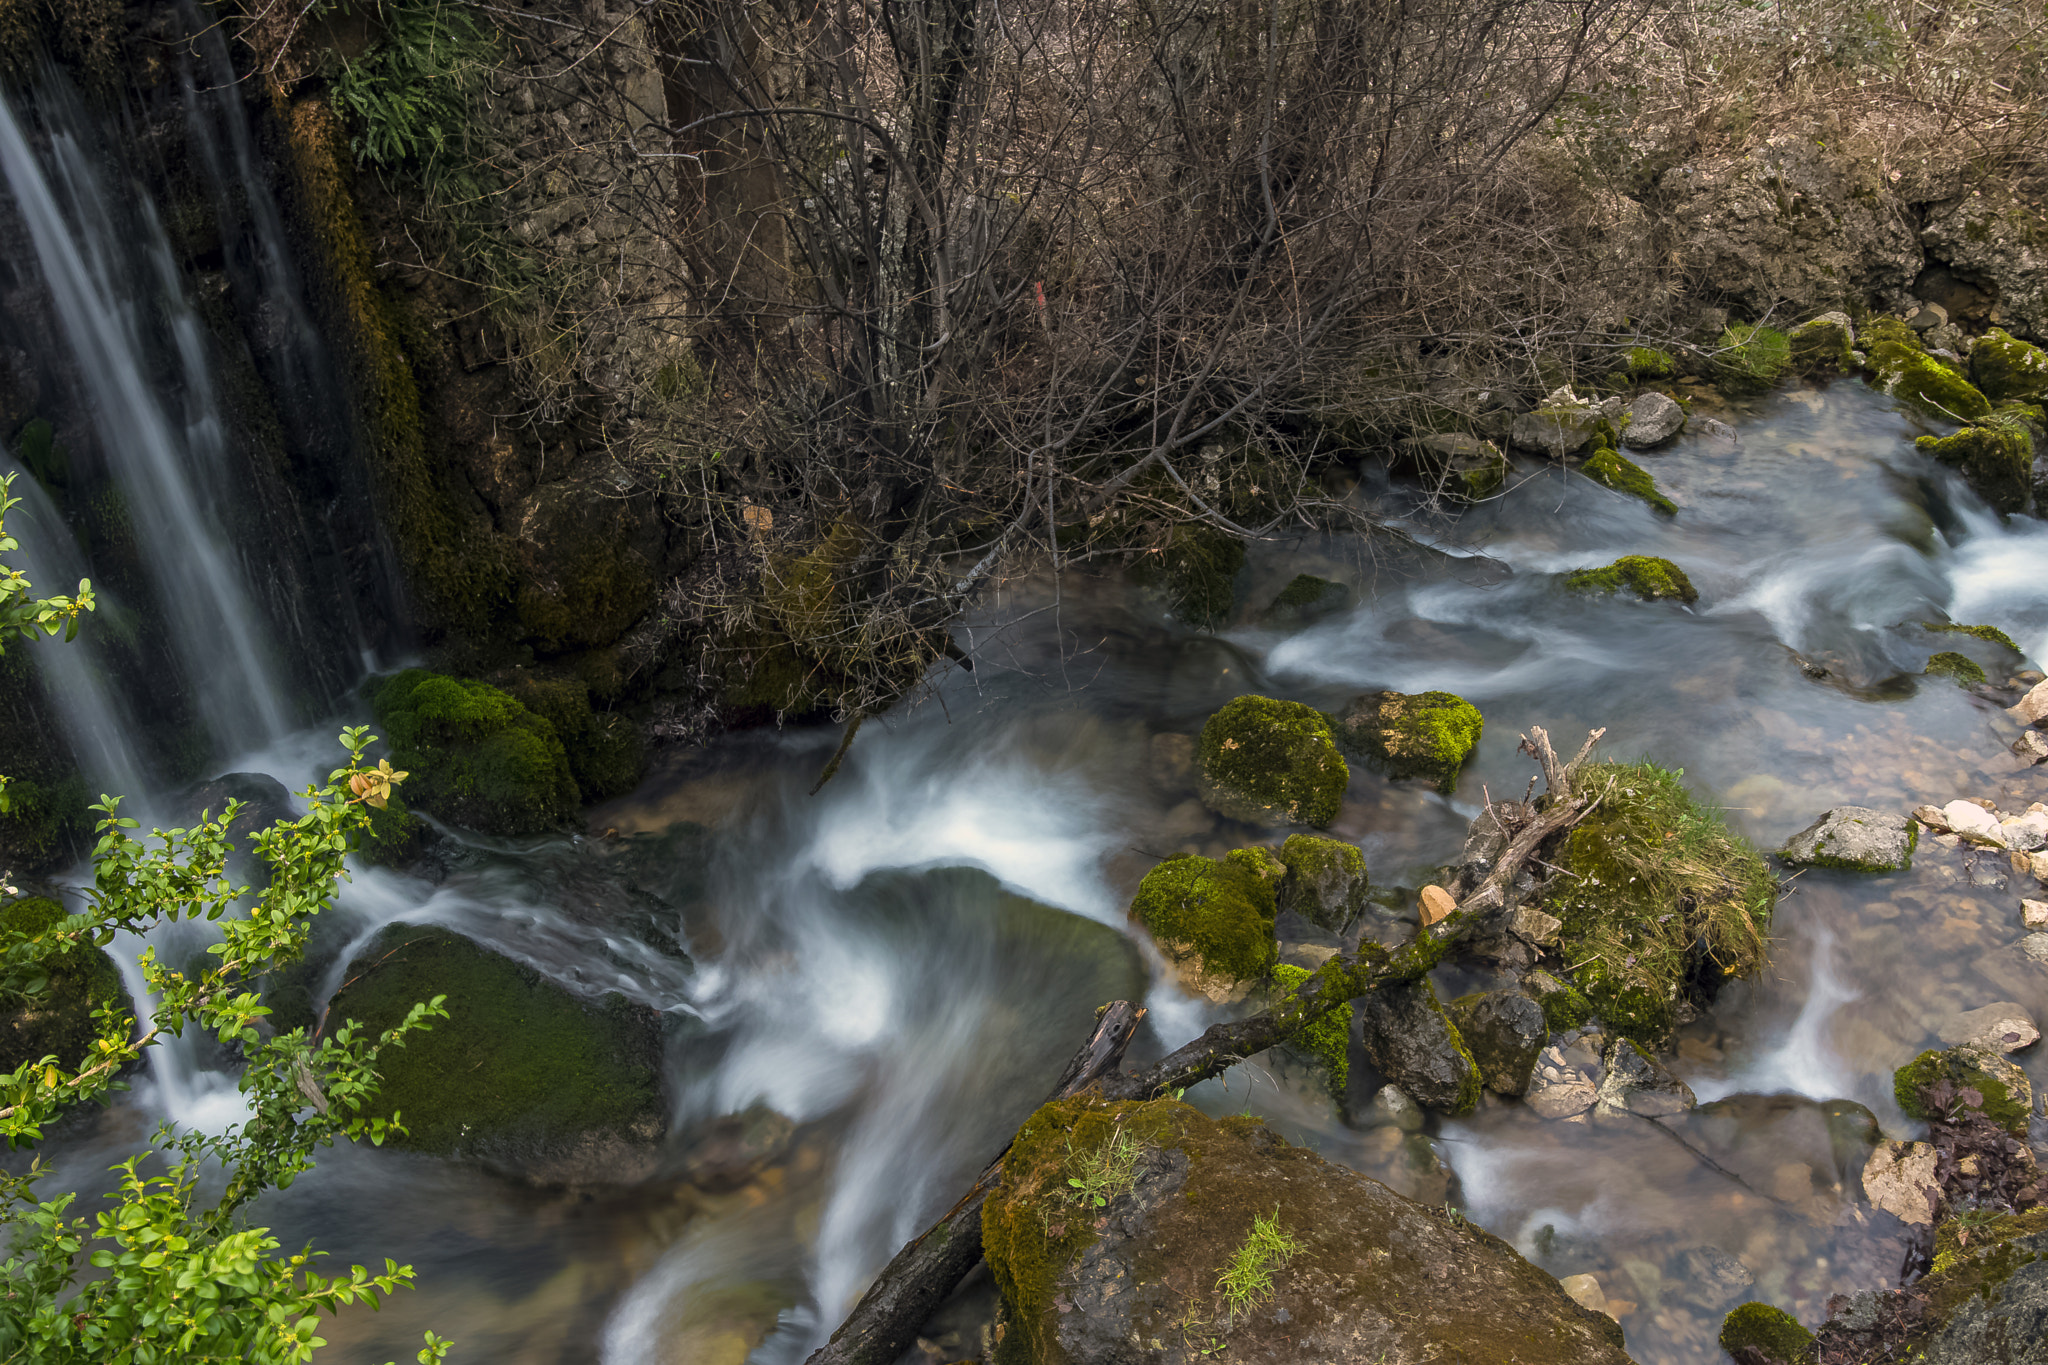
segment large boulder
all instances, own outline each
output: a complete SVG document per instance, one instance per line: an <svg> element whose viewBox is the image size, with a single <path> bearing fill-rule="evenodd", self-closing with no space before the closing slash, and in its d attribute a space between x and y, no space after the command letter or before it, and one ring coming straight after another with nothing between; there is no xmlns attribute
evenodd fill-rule
<svg viewBox="0 0 2048 1365"><path fill-rule="evenodd" d="M1932 1272L1915 1287L1930 1306L1929 1322L1918 1334L1923 1365L2048 1365L2048 1207L2038 1207L2025 1213L1960 1227L1954 1222L1944 1225L1937 1238Z"/></svg>
<svg viewBox="0 0 2048 1365"><path fill-rule="evenodd" d="M1477 1105L1482 1087L1482 1073L1459 1030L1437 998L1427 979L1384 988L1359 998L1358 1013L1363 1022L1362 1039L1367 1054L1380 1074L1424 1106L1454 1116L1469 1112Z"/></svg>
<svg viewBox="0 0 2048 1365"><path fill-rule="evenodd" d="M1627 1365L1621 1330L1613 1320L1575 1304L1553 1280L1501 1241L1465 1220L1404 1198L1379 1183L1289 1144L1249 1117L1214 1120L1174 1100L1109 1105L1083 1098L1042 1107L1020 1130L983 1214L983 1246L1003 1301L1004 1360L1035 1365L1104 1362L1132 1365L1188 1365L1218 1356L1283 1365L1420 1365L1426 1361L1517 1361L1527 1365Z"/></svg>
<svg viewBox="0 0 2048 1365"><path fill-rule="evenodd" d="M1394 778L1425 777L1447 794L1455 788L1458 773L1480 740L1484 721L1478 709L1454 694L1437 690L1414 695L1381 690L1354 698L1339 719L1337 733L1347 747L1369 759Z"/></svg>
<svg viewBox="0 0 2048 1365"><path fill-rule="evenodd" d="M497 687L410 668L382 683L372 698L376 721L390 747L393 766L410 773L402 792L411 804L451 822L498 834L529 834L561 826L573 816L582 800L563 744L552 724Z"/></svg>
<svg viewBox="0 0 2048 1365"><path fill-rule="evenodd" d="M1278 957L1273 923L1276 912L1275 886L1287 874L1284 866L1263 848L1235 851L1220 861L1192 854L1166 859L1145 875L1130 908L1131 917L1146 929L1188 990L1220 1004L1244 999L1252 984L1269 973Z"/></svg>
<svg viewBox="0 0 2048 1365"><path fill-rule="evenodd" d="M1886 872L1907 870L1917 843L1918 824L1907 817L1854 806L1830 808L1812 824L1790 838L1777 856L1789 863L1866 872Z"/></svg>
<svg viewBox="0 0 2048 1365"><path fill-rule="evenodd" d="M1329 826L1339 813L1350 774L1327 719L1315 709L1300 703L1252 695L1236 698L1208 719L1197 745L1204 801L1222 814L1255 823Z"/></svg>
<svg viewBox="0 0 2048 1365"><path fill-rule="evenodd" d="M44 959L45 977L35 991L0 993L0 1075L52 1055L65 1067L75 1069L91 1054L99 1032L93 1013L102 1006L115 1005L134 1013L113 959L89 942L71 945L66 952ZM34 940L46 934L67 917L64 908L52 898L30 897L0 905L0 939L18 934Z"/></svg>

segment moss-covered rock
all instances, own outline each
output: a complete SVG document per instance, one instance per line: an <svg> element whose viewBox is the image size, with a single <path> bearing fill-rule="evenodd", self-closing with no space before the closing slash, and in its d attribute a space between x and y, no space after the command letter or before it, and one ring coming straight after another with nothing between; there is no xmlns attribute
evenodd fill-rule
<svg viewBox="0 0 2048 1365"><path fill-rule="evenodd" d="M498 834L536 833L565 824L574 814L581 799L564 747L552 724L492 685L412 669L396 675L379 686L372 701L375 716L395 767L409 771L405 794L415 806L451 822Z"/></svg>
<svg viewBox="0 0 2048 1365"><path fill-rule="evenodd" d="M2032 1090L2023 1072L2011 1062L1964 1047L1924 1051L1894 1072L1893 1089L1899 1108L1911 1118L1925 1120L1934 1116L1925 1099L1929 1089L1944 1079L1959 1088L1973 1089L1983 1098L1982 1111L1989 1119L2024 1137L2032 1107Z"/></svg>
<svg viewBox="0 0 2048 1365"><path fill-rule="evenodd" d="M1341 932L1363 911L1369 896L1368 868L1361 849L1338 840L1303 834L1292 834L1281 845L1278 857L1288 870L1279 892L1280 905L1333 932Z"/></svg>
<svg viewBox="0 0 2048 1365"><path fill-rule="evenodd" d="M1575 590L1612 594L1625 588L1644 600L1676 600L1689 605L1697 602L1698 594L1686 573L1670 560L1659 557L1630 555L1622 557L1604 568L1576 570L1567 576L1566 587Z"/></svg>
<svg viewBox="0 0 2048 1365"><path fill-rule="evenodd" d="M1284 1365L1325 1365L1331 1361L1516 1361L1528 1365L1627 1365L1619 1325L1570 1301L1556 1281L1475 1224L1404 1198L1387 1187L1285 1142L1253 1118L1211 1119L1175 1100L1110 1104L1084 1098L1045 1105L1024 1124L1004 1159L1002 1180L983 1207L983 1248L1003 1301L1004 1330L995 1358L1004 1365L1045 1365L1114 1360L1130 1365L1159 1365L1206 1356ZM1257 1266L1267 1288L1228 1309L1216 1283L1226 1269L1243 1262L1258 1218L1281 1249Z"/></svg>
<svg viewBox="0 0 2048 1365"><path fill-rule="evenodd" d="M1801 324L1788 332L1788 365L1793 372L1807 377L1828 378L1851 373L1855 368L1853 324L1845 314L1829 313Z"/></svg>
<svg viewBox="0 0 2048 1365"><path fill-rule="evenodd" d="M474 1156L527 1169L548 1169L648 1150L666 1127L660 1092L662 1025L656 1012L613 994L598 1002L576 997L523 966L445 930L399 924L379 934L348 969L348 982L329 1006L329 1020L357 1019L374 1034L399 1022L414 1003L442 995L450 1017L378 1058L383 1087L369 1112L378 1116L400 1115L408 1132L394 1144L429 1153ZM626 1172L598 1168L589 1175L616 1178Z"/></svg>
<svg viewBox="0 0 2048 1365"><path fill-rule="evenodd" d="M1971 379L1986 398L1995 404L2015 400L2032 403L2048 394L2048 354L2035 345L2013 337L2002 329L1992 328L1975 342L1969 353Z"/></svg>
<svg viewBox="0 0 2048 1365"><path fill-rule="evenodd" d="M1726 393L1743 394L1762 392L1772 387L1785 372L1791 358L1790 341L1784 332L1760 325L1738 323L1730 326L1720 334L1712 365L1716 382Z"/></svg>
<svg viewBox="0 0 2048 1365"><path fill-rule="evenodd" d="M1160 593L1175 616L1198 629L1215 630L1227 622L1235 600L1236 580L1247 559L1243 543L1226 532L1199 522L1176 525L1155 552L1143 555L1131 569L1134 580Z"/></svg>
<svg viewBox="0 0 2048 1365"><path fill-rule="evenodd" d="M1996 510L2009 513L2024 511L2030 498L2034 451L2031 437L2018 424L2002 423L1996 426L1967 427L1948 437L1922 436L1916 439L1915 448L1954 468Z"/></svg>
<svg viewBox="0 0 2048 1365"><path fill-rule="evenodd" d="M1379 1073L1424 1106L1454 1117L1468 1113L1477 1106L1483 1086L1483 1072L1456 1024L1438 1000L1427 977L1417 981L1390 986L1361 997L1358 1003L1364 1049Z"/></svg>
<svg viewBox="0 0 2048 1365"><path fill-rule="evenodd" d="M1289 1049L1316 1066L1322 1075L1332 1098L1342 1104L1348 1087L1351 1008L1348 1003L1324 1014L1298 1032L1288 1045ZM1279 964L1271 970L1275 996L1282 995L1293 990L1313 974L1307 969L1289 964Z"/></svg>
<svg viewBox="0 0 2048 1365"><path fill-rule="evenodd" d="M1638 383L1652 382L1672 378L1676 372L1676 365L1670 353L1658 348L1639 346L1627 348L1623 354L1623 368L1628 378Z"/></svg>
<svg viewBox="0 0 2048 1365"><path fill-rule="evenodd" d="M1348 605L1351 599L1350 589L1341 584L1309 574L1298 574L1288 583L1267 607L1262 617L1264 624L1280 626L1290 625L1309 620Z"/></svg>
<svg viewBox="0 0 2048 1365"><path fill-rule="evenodd" d="M1696 802L1675 772L1644 763L1606 763L1587 768L1578 781L1604 794L1598 806L1569 833L1555 859L1563 874L1552 877L1544 908L1563 922L1561 955L1577 967L1577 984L1598 1015L1620 1034L1655 1050L1668 1038L1684 1010L1705 1005L1722 977L1749 975L1762 967L1777 885L1758 851L1727 829L1718 811Z"/></svg>
<svg viewBox="0 0 2048 1365"><path fill-rule="evenodd" d="M645 770L646 754L638 727L617 713L600 713L593 708L589 683L569 668L513 668L495 676L490 680L536 715L547 720L561 740L582 799L589 803L630 791Z"/></svg>
<svg viewBox="0 0 2048 1365"><path fill-rule="evenodd" d="M1984 682L1987 677L1982 667L1966 656L1952 651L1944 651L1929 657L1924 668L1926 674L1951 678L1960 686L1966 687Z"/></svg>
<svg viewBox="0 0 2048 1365"><path fill-rule="evenodd" d="M1163 954L1176 964L1184 984L1211 999L1242 999L1252 983L1270 973L1278 956L1273 924L1276 912L1275 881L1253 857L1230 856L1220 861L1191 854L1165 860L1144 877L1130 908L1130 915L1149 932Z"/></svg>
<svg viewBox="0 0 2048 1365"><path fill-rule="evenodd" d="M1581 472L1607 487L1645 502L1655 510L1667 516L1675 515L1678 508L1656 485L1654 479L1639 466L1618 453L1611 445L1599 445L1581 466Z"/></svg>
<svg viewBox="0 0 2048 1365"><path fill-rule="evenodd" d="M1926 353L1904 325L1888 328L1873 322L1868 334L1883 338L1868 347L1865 368L1876 387L1926 415L1943 421L1976 422L1988 416L1992 409L1986 397L1954 369Z"/></svg>
<svg viewBox="0 0 2048 1365"><path fill-rule="evenodd" d="M1468 433L1431 433L1405 439L1395 448L1394 467L1421 475L1432 492L1453 502L1471 502L1491 495L1505 484L1509 466L1505 454L1491 441Z"/></svg>
<svg viewBox="0 0 2048 1365"><path fill-rule="evenodd" d="M1350 775L1326 716L1303 704L1250 695L1234 699L1207 720L1197 747L1204 801L1222 814L1257 823L1299 823L1326 828L1338 815Z"/></svg>
<svg viewBox="0 0 2048 1365"><path fill-rule="evenodd" d="M1477 746L1483 730L1483 717L1477 708L1454 694L1437 690L1413 695L1383 691L1362 695L1349 704L1338 723L1337 732L1343 743L1395 778L1424 777L1447 794L1455 789L1458 773Z"/></svg>
<svg viewBox="0 0 2048 1365"><path fill-rule="evenodd" d="M1785 1311L1757 1301L1739 1305L1726 1316L1719 1335L1721 1348L1732 1356L1752 1349L1778 1365L1799 1365L1813 1345L1813 1336Z"/></svg>
<svg viewBox="0 0 2048 1365"><path fill-rule="evenodd" d="M1566 1032L1584 1026L1593 1016L1593 1006L1579 990L1547 971L1538 970L1528 974L1521 983L1523 988L1541 1007L1547 1028L1554 1033Z"/></svg>
<svg viewBox="0 0 2048 1365"><path fill-rule="evenodd" d="M2015 654L2024 654L2017 643L2001 629L1990 625L1967 625L1952 623L1922 622L1924 628L1937 633L1947 633L1964 634L1983 641L2001 646Z"/></svg>
<svg viewBox="0 0 2048 1365"><path fill-rule="evenodd" d="M30 994L0 995L0 1075L54 1054L66 1068L76 1068L91 1052L100 1031L92 1015L103 1006L115 1004L134 1016L116 964L102 951L89 943L71 945L46 963L47 976L40 990ZM19 934L31 939L43 937L67 917L64 908L51 898L29 897L0 906L0 940Z"/></svg>

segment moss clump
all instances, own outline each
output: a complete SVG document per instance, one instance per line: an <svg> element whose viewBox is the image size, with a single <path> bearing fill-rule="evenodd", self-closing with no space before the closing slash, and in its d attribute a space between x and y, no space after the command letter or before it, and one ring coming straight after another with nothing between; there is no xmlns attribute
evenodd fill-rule
<svg viewBox="0 0 2048 1365"><path fill-rule="evenodd" d="M1252 860L1234 855L1221 861L1190 854L1169 859L1155 866L1142 881L1130 908L1130 915L1147 929L1164 952L1177 960L1199 960L1201 974L1239 982L1267 976L1278 957L1273 925L1276 912L1275 879Z"/></svg>
<svg viewBox="0 0 2048 1365"><path fill-rule="evenodd" d="M528 834L560 826L573 816L581 800L564 748L552 725L498 688L415 669L398 674L379 687L372 702L376 719L391 747L393 765L410 773L405 792L415 805L443 819L496 834Z"/></svg>
<svg viewBox="0 0 2048 1365"><path fill-rule="evenodd" d="M1955 633L1967 635L1980 640L2002 646L2016 654L2024 653L2012 638L1997 627L1988 625L1965 625L1950 623L1922 622L1924 628L1939 633Z"/></svg>
<svg viewBox="0 0 2048 1365"><path fill-rule="evenodd" d="M1948 437L1921 436L1914 441L1917 449L1960 471L1967 483L1998 511L2010 513L2023 511L2029 502L2034 451L2031 437L2018 422L2001 421L1994 425L1967 427Z"/></svg>
<svg viewBox="0 0 2048 1365"><path fill-rule="evenodd" d="M1351 1010L1348 1004L1328 1011L1299 1031L1288 1045L1289 1049L1318 1066L1332 1097L1341 1103L1345 1097L1348 1079ZM1308 969L1281 963L1271 970L1278 996L1293 990L1313 974Z"/></svg>
<svg viewBox="0 0 2048 1365"><path fill-rule="evenodd" d="M444 994L450 1017L377 1059L383 1087L368 1112L377 1116L401 1115L409 1133L396 1143L423 1152L504 1154L558 1146L597 1130L652 1136L661 1128L659 1081L661 1040L658 1016L615 995L601 1003L582 1001L518 964L444 930L401 925L383 931L348 970L352 979L332 1000L330 1020L356 1019L374 1034L399 1022L414 1003Z"/></svg>
<svg viewBox="0 0 2048 1365"><path fill-rule="evenodd" d="M1351 593L1344 585L1307 574L1300 574L1293 578L1272 601L1263 615L1268 624L1283 624L1304 619L1340 608L1348 603Z"/></svg>
<svg viewBox="0 0 2048 1365"><path fill-rule="evenodd" d="M589 683L568 670L514 669L491 680L535 714L548 721L564 745L572 774L584 801L595 801L630 791L645 770L646 756L638 728L621 716L596 712L591 704Z"/></svg>
<svg viewBox="0 0 2048 1365"><path fill-rule="evenodd" d="M1666 351L1650 347L1630 347L1623 352L1624 368L1627 378L1640 382L1669 379L1676 373L1674 358Z"/></svg>
<svg viewBox="0 0 2048 1365"><path fill-rule="evenodd" d="M1161 591L1173 613L1191 626L1211 631L1226 623L1235 601L1235 581L1247 558L1243 542L1225 532L1197 522L1175 526L1158 550L1139 559L1133 575L1141 584Z"/></svg>
<svg viewBox="0 0 2048 1365"><path fill-rule="evenodd" d="M1581 467L1582 472L1611 489L1642 500L1662 514L1675 515L1678 506L1657 488L1651 476L1639 466L1619 454L1612 446L1603 444L1595 449Z"/></svg>
<svg viewBox="0 0 2048 1365"><path fill-rule="evenodd" d="M1966 687L1986 681L1986 675L1982 667L1968 657L1954 651L1944 651L1929 657L1924 669L1925 674L1952 678L1958 686Z"/></svg>
<svg viewBox="0 0 2048 1365"><path fill-rule="evenodd" d="M132 1013L116 964L90 942L72 944L46 963L47 976L41 989L32 994L0 994L0 1075L54 1054L66 1068L76 1069L92 1052L99 1033L93 1012L105 1005L120 1005ZM52 899L31 897L0 906L0 943L19 935L31 939L42 937L67 917L63 907Z"/></svg>
<svg viewBox="0 0 2048 1365"><path fill-rule="evenodd" d="M1482 736L1484 720L1477 708L1454 694L1437 690L1414 695L1385 691L1357 697L1343 716L1338 731L1343 741L1395 778L1426 777L1447 794L1455 789L1457 776Z"/></svg>
<svg viewBox="0 0 2048 1365"><path fill-rule="evenodd" d="M1304 704L1250 695L1235 699L1209 718L1197 743L1205 800L1211 807L1234 818L1258 822L1286 821L1326 828L1338 815L1350 776L1327 718Z"/></svg>
<svg viewBox="0 0 2048 1365"><path fill-rule="evenodd" d="M1366 861L1360 848L1342 841L1304 834L1290 834L1280 847L1278 858L1287 870L1280 891L1280 904L1328 930L1340 932L1364 910L1370 891Z"/></svg>
<svg viewBox="0 0 2048 1365"><path fill-rule="evenodd" d="M1982 1111L1989 1120L2024 1136L2029 1122L2028 1104L2014 1095L2008 1085L1983 1067L1981 1060L1962 1048L1925 1051L1894 1072L1894 1096L1901 1110L1909 1117L1924 1121L1934 1116L1925 1099L1926 1092L1939 1081L1947 1080L1959 1088L1972 1089L1982 1096Z"/></svg>
<svg viewBox="0 0 2048 1365"><path fill-rule="evenodd" d="M1847 318L1839 313L1820 317L1799 325L1788 334L1788 360L1790 368L1798 374L1818 378L1833 377L1850 373L1855 367L1852 330Z"/></svg>
<svg viewBox="0 0 2048 1365"><path fill-rule="evenodd" d="M1991 414L1991 405L1982 393L1955 371L1921 349L1917 339L1899 339L1898 332L1912 333L1902 325L1890 330L1873 323L1870 334L1885 338L1868 347L1866 369L1879 389L1930 417L1967 423L1981 420Z"/></svg>
<svg viewBox="0 0 2048 1365"><path fill-rule="evenodd" d="M1578 967L1578 985L1599 1016L1623 1035L1649 1048L1659 1047L1675 1025L1681 1000L1703 1005L1723 976L1751 974L1762 967L1777 885L1761 855L1727 828L1718 812L1697 803L1681 783L1682 774L1645 763L1602 763L1584 771L1584 789L1604 793L1598 807L1569 834L1556 860L1564 875L1554 876L1545 909L1562 921L1562 953Z"/></svg>
<svg viewBox="0 0 2048 1365"><path fill-rule="evenodd" d="M1712 365L1717 384L1725 391L1735 395L1766 391L1775 384L1787 368L1791 355L1789 338L1784 332L1754 324L1733 324L1721 333Z"/></svg>
<svg viewBox="0 0 2048 1365"><path fill-rule="evenodd" d="M1684 571L1667 558L1644 556L1624 556L1604 568L1573 571L1566 579L1566 586L1574 590L1613 593L1625 587L1643 600L1678 600L1690 606L1698 600L1698 593Z"/></svg>
<svg viewBox="0 0 2048 1365"><path fill-rule="evenodd" d="M409 808L401 796L393 793L383 809L369 809L369 829L357 846L356 855L359 860L372 866L401 866L416 857L424 846L426 826Z"/></svg>
<svg viewBox="0 0 2048 1365"><path fill-rule="evenodd" d="M1812 1348L1814 1337L1792 1317L1779 1308L1759 1302L1748 1302L1731 1311L1724 1320L1719 1336L1721 1348L1732 1356L1752 1347L1769 1360L1784 1365L1797 1365Z"/></svg>
<svg viewBox="0 0 2048 1365"><path fill-rule="evenodd" d="M1971 378L1986 398L1995 404L2015 400L2032 403L2048 394L2048 354L2038 347L2013 337L2002 329L1994 328L1976 340L1969 354Z"/></svg>

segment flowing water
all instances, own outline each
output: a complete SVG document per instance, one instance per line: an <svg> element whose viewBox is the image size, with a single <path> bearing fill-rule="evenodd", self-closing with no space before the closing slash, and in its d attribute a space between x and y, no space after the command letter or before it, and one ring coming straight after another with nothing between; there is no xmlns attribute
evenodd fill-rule
<svg viewBox="0 0 2048 1365"><path fill-rule="evenodd" d="M2013 726L1986 702L1917 669L1956 642L1919 622L1993 623L2048 656L2048 523L1999 520L1909 442L1915 428L1881 396L1845 383L1772 395L1741 416L1740 439L1690 438L1643 461L1684 509L1674 521L1554 466L1524 465L1504 496L1449 520L1376 483L1353 493L1403 533L1257 547L1241 601L1263 603L1298 571L1353 584L1357 605L1287 633L1248 622L1217 637L1185 631L1116 579L1075 574L1013 586L959 631L978 668L939 677L936 697L864 728L842 773L816 797L805 794L838 736L820 731L736 735L662 760L641 790L592 814L592 836L494 842L449 832L427 875L358 869L326 928L329 995L354 949L392 920L442 922L589 994L617 990L671 1014L670 1135L659 1174L627 1189L534 1190L485 1171L390 1151L341 1150L257 1212L290 1245L314 1239L340 1264L391 1256L419 1267L421 1288L326 1328L337 1361L403 1359L427 1326L457 1340L462 1359L516 1362L798 1362L900 1243L943 1209L1042 1096L1104 999L1142 995L1151 1010L1142 1056L1182 1043L1215 1016L1177 991L1122 914L1146 867L1179 849L1216 854L1267 836L1211 815L1196 799L1178 742L1229 697L1256 690L1333 708L1367 688L1452 689L1483 708L1487 734L1453 798L1357 770L1334 833L1361 844L1379 886L1416 888L1456 852L1484 794L1518 793L1529 773L1516 733L1540 723L1563 743L1605 725L1605 753L1665 762L1765 847L1839 803L1893 809L1982 795L2011 810L2048 795L2048 780L2005 754ZM1808 871L1780 903L1772 965L1685 1031L1677 1065L1707 1105L1672 1125L1543 1123L1520 1105L1494 1104L1418 1139L1354 1125L1290 1062L1262 1057L1188 1096L1214 1112L1260 1112L1285 1134L1425 1200L1452 1200L1557 1273L1597 1273L1643 1362L1714 1361L1717 1315L1697 1301L1699 1247L1740 1256L1765 1297L1817 1322L1829 1294L1888 1284L1905 1246L1897 1225L1859 1205L1827 1102L1868 1105L1892 1136L1913 1131L1891 1102L1889 1076L1950 1014L2001 998L2048 1010L2048 986L2012 959L2022 884L1926 843L1910 872L1876 878ZM40 160L0 104L0 168L26 217L128 495L153 509L160 578L204 690L238 700L235 767L302 787L332 766L338 724L291 729L241 563L210 500L210 386L159 232L119 245L93 227L111 208L60 126ZM161 1118L206 1127L235 1119L232 1080L199 1048L163 1052L147 1085L58 1144L59 1180L89 1187ZM88 765L121 782L120 707L78 647L36 650ZM1697 608L1569 594L1561 573L1630 553L1664 554L1686 567L1702 594ZM690 1179L698 1141L714 1119L773 1110L789 1134L737 1188ZM38 583L76 579L54 516L31 504ZM989 1297L984 1280L945 1323L965 1356ZM149 368L158 323L173 336L175 383ZM1390 910L1366 927L1391 941L1410 927ZM1363 1115L1374 1079L1359 1070L1348 1110ZM1316 935L1283 919L1289 945Z"/></svg>

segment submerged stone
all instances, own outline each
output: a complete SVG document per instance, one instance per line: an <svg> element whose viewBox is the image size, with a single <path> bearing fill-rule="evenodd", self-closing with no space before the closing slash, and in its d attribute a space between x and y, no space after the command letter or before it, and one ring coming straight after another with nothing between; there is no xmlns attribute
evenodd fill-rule
<svg viewBox="0 0 2048 1365"><path fill-rule="evenodd" d="M1369 887L1367 866L1361 849L1342 841L1304 834L1292 834L1281 845L1278 857L1288 870L1279 892L1280 905L1333 932L1341 932L1365 909Z"/></svg>
<svg viewBox="0 0 2048 1365"><path fill-rule="evenodd" d="M1249 992L1249 983L1269 974L1278 958L1273 925L1276 908L1273 879L1265 877L1251 859L1234 854L1220 861L1191 854L1169 859L1155 866L1142 881L1130 909L1131 916L1146 928L1190 990L1217 1002L1241 999Z"/></svg>
<svg viewBox="0 0 2048 1365"><path fill-rule="evenodd" d="M1235 601L1236 580L1246 561L1244 542L1222 530L1202 523L1183 523L1172 530L1156 554L1143 555L1131 572L1134 580L1161 593L1175 616L1198 629L1215 630L1227 621Z"/></svg>
<svg viewBox="0 0 2048 1365"><path fill-rule="evenodd" d="M1327 718L1304 704L1257 696L1238 697L1209 718L1197 743L1205 803L1222 814L1255 823L1297 823L1326 828L1340 811L1350 776Z"/></svg>
<svg viewBox="0 0 2048 1365"><path fill-rule="evenodd" d="M1675 600L1691 606L1698 601L1698 593L1686 573L1672 561L1659 557L1631 555L1622 557L1604 568L1575 570L1567 576L1566 586L1577 591L1612 593L1625 589L1644 600Z"/></svg>
<svg viewBox="0 0 2048 1365"><path fill-rule="evenodd" d="M1986 682L1986 675L1980 665L1966 656L1951 650L1931 655L1923 669L1927 675L1950 677L1959 686L1965 687Z"/></svg>
<svg viewBox="0 0 2048 1365"><path fill-rule="evenodd" d="M1788 841L1778 855L1787 862L1861 872L1889 872L1908 869L1917 843L1918 824L1907 817L1854 806L1834 807Z"/></svg>
<svg viewBox="0 0 2048 1365"><path fill-rule="evenodd" d="M1967 427L1948 437L1921 436L1914 441L1917 449L1958 470L1966 482L1996 510L2010 513L2024 511L2032 494L2033 441L2022 427L2002 425Z"/></svg>
<svg viewBox="0 0 2048 1365"><path fill-rule="evenodd" d="M1394 778L1426 777L1447 794L1455 788L1458 773L1478 743L1483 730L1483 717L1478 709L1454 694L1439 691L1411 694L1383 691L1361 695L1349 704L1338 723L1338 735L1348 747L1373 761Z"/></svg>
<svg viewBox="0 0 2048 1365"><path fill-rule="evenodd" d="M1482 1085L1480 1068L1426 978L1369 993L1358 1000L1365 1050L1380 1074L1423 1105L1453 1117L1468 1113L1477 1105Z"/></svg>
<svg viewBox="0 0 2048 1365"><path fill-rule="evenodd" d="M1262 619L1267 625L1289 625L1309 620L1347 606L1351 599L1351 590L1341 584L1307 574L1300 574L1293 578L1267 607Z"/></svg>

